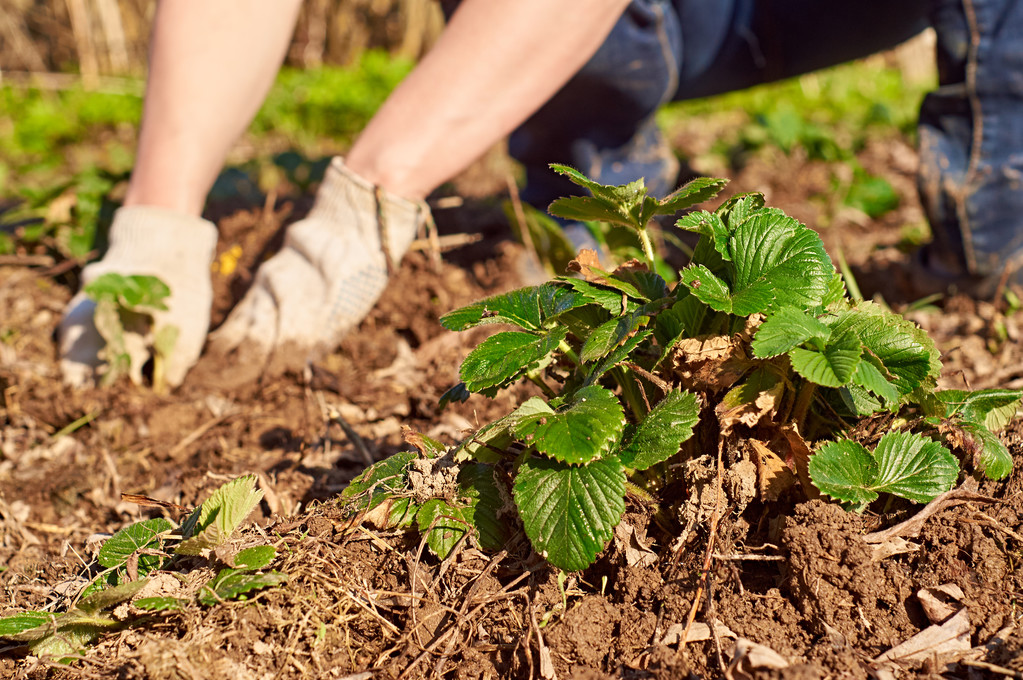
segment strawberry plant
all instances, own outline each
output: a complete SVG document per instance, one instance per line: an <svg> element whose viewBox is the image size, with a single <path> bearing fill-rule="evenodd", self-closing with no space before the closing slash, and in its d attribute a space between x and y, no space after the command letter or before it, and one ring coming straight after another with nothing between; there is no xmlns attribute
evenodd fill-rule
<svg viewBox="0 0 1023 680"><path fill-rule="evenodd" d="M105 273L83 287L84 293L95 302L94 322L97 330L107 343L103 351L108 367L100 382L106 387L125 374L136 384L142 383L142 368L138 358L150 355L144 347L133 347L132 343L149 341L152 347L154 389L161 391L165 385L165 363L176 342L179 329L173 324L154 329L153 312L167 310L164 300L171 294L168 286L157 277L148 275L125 276L117 273Z"/></svg>
<svg viewBox="0 0 1023 680"><path fill-rule="evenodd" d="M492 297L444 315L442 325L455 332L495 323L510 327L485 339L462 361L459 382L443 400L465 400L471 392L491 396L522 379L534 383L541 392L448 451L435 442L416 439L418 452L406 452L369 468L343 496L380 526L418 526L436 553L444 557L463 535L485 548L502 546L510 534L508 518L517 518L534 550L559 569L580 570L591 564L613 534L630 491L649 499L671 479L670 461L714 451L755 461L765 501L791 490L811 497L821 493L860 511L882 493L924 503L954 486L962 466L999 479L1011 470L1010 455L994 434L1015 412L1023 393L1014 390L942 391L935 388L940 369L939 352L921 328L879 305L851 300L817 233L752 194L732 196L713 211L689 211L676 226L700 235L691 260L672 288L654 270L655 254L645 229L654 215L675 213L715 196L723 180L696 179L661 201L647 195L642 180L625 186L605 187L566 167L553 166L592 195L559 199L549 207L552 214L575 220L600 220L633 230L644 256L606 272L586 250L570 264L576 275ZM890 431L870 450L850 436L854 429L875 421Z"/></svg>

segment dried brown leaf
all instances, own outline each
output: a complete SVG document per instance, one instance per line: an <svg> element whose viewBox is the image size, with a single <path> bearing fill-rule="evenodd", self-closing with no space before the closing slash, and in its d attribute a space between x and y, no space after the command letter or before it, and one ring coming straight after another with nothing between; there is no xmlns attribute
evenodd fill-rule
<svg viewBox="0 0 1023 680"><path fill-rule="evenodd" d="M587 282L596 283L600 282L604 280L604 274L597 270L602 270L598 253L594 250L585 248L580 250L576 258L570 261L567 266L567 271L580 273Z"/></svg>
<svg viewBox="0 0 1023 680"><path fill-rule="evenodd" d="M719 335L680 339L672 349L669 359L672 370L686 388L698 391L718 392L730 388L745 374L752 364L745 350L745 342L740 335L734 336Z"/></svg>
<svg viewBox="0 0 1023 680"><path fill-rule="evenodd" d="M765 444L759 440L749 439L749 443L752 451L752 457L757 466L758 480L758 490L762 500L773 501L777 500L796 483L796 476L783 459L775 453Z"/></svg>
<svg viewBox="0 0 1023 680"><path fill-rule="evenodd" d="M967 653L971 648L971 632L967 608L962 608L952 617L940 625L932 625L900 644L883 653L874 659L875 663L882 664L895 662L916 663L938 655Z"/></svg>
<svg viewBox="0 0 1023 680"><path fill-rule="evenodd" d="M744 638L738 638L735 643L732 660L728 668L728 676L737 680L752 680L760 675L757 671L786 669L790 664L786 659L770 648L753 642Z"/></svg>
<svg viewBox="0 0 1023 680"><path fill-rule="evenodd" d="M938 624L945 621L963 607L965 595L959 586L951 583L933 587L923 588L917 592L917 598L931 623Z"/></svg>

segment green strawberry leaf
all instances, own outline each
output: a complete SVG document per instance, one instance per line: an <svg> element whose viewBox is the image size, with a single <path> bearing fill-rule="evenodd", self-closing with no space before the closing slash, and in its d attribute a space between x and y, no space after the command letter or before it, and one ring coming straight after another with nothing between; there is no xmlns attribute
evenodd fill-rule
<svg viewBox="0 0 1023 680"><path fill-rule="evenodd" d="M625 339L621 344L614 348L595 365L585 379L583 386L592 385L609 370L630 357L635 349L649 338L653 331L649 330L643 330Z"/></svg>
<svg viewBox="0 0 1023 680"><path fill-rule="evenodd" d="M568 333L566 328L557 328L540 335L518 331L509 331L498 333L486 339L470 352L461 365L460 376L469 391L478 392L493 387L503 386L520 377L546 359L558 346Z"/></svg>
<svg viewBox="0 0 1023 680"><path fill-rule="evenodd" d="M878 359L883 368L891 377L891 381L903 396L908 394L928 380L936 378L940 371L939 354L932 340L917 326L910 321L871 302L865 302L838 313L829 324L833 334L853 333L859 339L865 349Z"/></svg>
<svg viewBox="0 0 1023 680"><path fill-rule="evenodd" d="M411 462L420 456L414 451L401 451L368 467L350 482L348 486L341 492L341 500L354 502L357 509L372 509L385 500L403 492L406 488L408 467Z"/></svg>
<svg viewBox="0 0 1023 680"><path fill-rule="evenodd" d="M1009 451L997 436L981 423L966 421L961 423L962 430L971 438L976 451L978 466L989 479L1001 479L1005 477L1012 471L1013 461Z"/></svg>
<svg viewBox="0 0 1023 680"><path fill-rule="evenodd" d="M944 446L921 435L901 432L890 432L882 437L872 454L878 463L878 474L872 485L876 490L891 493L919 503L926 503L942 493L951 489L959 472L959 463Z"/></svg>
<svg viewBox="0 0 1023 680"><path fill-rule="evenodd" d="M563 164L552 163L548 166L556 172L564 176L577 185L589 190L594 197L598 197L612 203L621 203L627 205L632 205L645 196L646 192L643 180L638 180L625 185L605 185L589 178L579 170Z"/></svg>
<svg viewBox="0 0 1023 680"><path fill-rule="evenodd" d="M959 471L958 461L944 446L921 435L902 432L890 432L883 436L872 453L856 441L844 440L824 444L810 457L809 468L811 478L815 486L829 496L862 509L882 492L890 493L919 503L925 503L952 488Z"/></svg>
<svg viewBox="0 0 1023 680"><path fill-rule="evenodd" d="M501 323L514 325L527 330L539 330L541 323L540 298L550 294L547 290L541 291L544 286L523 288L488 298L445 314L439 319L442 326L451 331L461 331L487 324Z"/></svg>
<svg viewBox="0 0 1023 680"><path fill-rule="evenodd" d="M109 300L126 310L143 312L167 309L164 299L170 295L170 288L157 277L149 275L133 275L127 276L112 272L101 275L83 287L83 292L93 301Z"/></svg>
<svg viewBox="0 0 1023 680"><path fill-rule="evenodd" d="M182 534L187 538L177 546L175 552L179 554L198 555L203 551L226 542L242 522L258 504L263 496L262 490L255 489L256 476L247 475L227 482L212 493L182 524Z"/></svg>
<svg viewBox="0 0 1023 680"><path fill-rule="evenodd" d="M658 203L657 214L669 215L714 198L727 183L725 179L701 177L692 180L677 189Z"/></svg>
<svg viewBox="0 0 1023 680"><path fill-rule="evenodd" d="M1023 393L1019 390L999 389L986 389L970 392L959 390L943 390L934 392L935 396L945 404L947 418L959 417L966 421L983 424L989 431L996 432L1005 427L1018 410Z"/></svg>
<svg viewBox="0 0 1023 680"><path fill-rule="evenodd" d="M134 606L141 610L154 612L165 611L179 611L189 604L189 600L185 599L166 596L162 597L157 597L141 598L132 603Z"/></svg>
<svg viewBox="0 0 1023 680"><path fill-rule="evenodd" d="M681 280L689 289L694 296L708 306L717 311L742 316L765 310L774 301L774 293L770 286L766 285L744 291L742 298L738 299L727 283L702 265L693 265L680 272Z"/></svg>
<svg viewBox="0 0 1023 680"><path fill-rule="evenodd" d="M287 575L274 571L253 574L249 572L230 569L223 569L212 581L202 588L198 599L201 604L212 606L219 602L246 598L242 596L252 591L282 585L288 581Z"/></svg>
<svg viewBox="0 0 1023 680"><path fill-rule="evenodd" d="M589 363L604 357L616 348L620 346L642 326L649 322L650 316L649 311L641 307L633 313L614 318L593 329L580 351L580 360L585 363Z"/></svg>
<svg viewBox="0 0 1023 680"><path fill-rule="evenodd" d="M512 432L515 425L525 418L535 415L545 415L553 411L541 397L531 397L510 414L481 428L472 436L463 441L456 450L454 457L456 461L461 462L473 459L483 463L498 463L508 454L508 449L516 440Z"/></svg>
<svg viewBox="0 0 1023 680"><path fill-rule="evenodd" d="M755 356L762 359L771 358L785 353L811 339L816 339L826 343L832 332L824 323L795 307L783 306L771 312L758 329L751 345Z"/></svg>
<svg viewBox="0 0 1023 680"><path fill-rule="evenodd" d="M163 545L162 536L174 529L173 523L163 518L156 518L141 521L119 530L101 546L97 556L99 564L108 568L114 568L124 565L132 554L145 549L160 550ZM147 573L158 566L163 559L154 555L139 555L139 571Z"/></svg>
<svg viewBox="0 0 1023 680"><path fill-rule="evenodd" d="M650 412L637 427L635 433L629 442L622 450L619 457L625 467L639 470L643 470L666 460L677 453L682 443L691 436L700 414L700 404L696 395L686 391L672 391L667 394Z"/></svg>
<svg viewBox="0 0 1023 680"><path fill-rule="evenodd" d="M501 549L509 538L509 527L507 522L501 519L501 514L505 507L505 497L502 493L495 478L495 470L492 465L482 464L466 464L460 469L458 477L461 492L469 501L468 511L469 519L476 532L476 537L480 547L484 549L495 550Z"/></svg>
<svg viewBox="0 0 1023 680"><path fill-rule="evenodd" d="M579 389L561 409L525 417L512 427L514 434L542 454L568 464L584 464L600 458L609 452L621 437L625 424L624 411L616 396L605 388L595 385Z"/></svg>
<svg viewBox="0 0 1023 680"><path fill-rule="evenodd" d="M124 583L100 590L80 600L77 605L78 612L90 615L115 606L130 599L148 583L148 579L141 578L138 580ZM71 610L64 615L74 614L77 610Z"/></svg>
<svg viewBox="0 0 1023 680"><path fill-rule="evenodd" d="M660 300L669 296L670 292L665 280L658 274L644 269L637 269L629 268L617 271L611 275L611 279L628 285L630 289L637 293L631 296L644 301Z"/></svg>
<svg viewBox="0 0 1023 680"><path fill-rule="evenodd" d="M677 221L676 226L681 229L697 233L706 238L723 261L731 261L731 253L729 242L731 232L717 213L711 213L704 211L697 211L689 214Z"/></svg>
<svg viewBox="0 0 1023 680"><path fill-rule="evenodd" d="M877 475L877 463L866 448L857 442L850 440L839 440L823 444L809 459L809 471L812 482L821 492L837 500L862 508L879 496L870 486Z"/></svg>
<svg viewBox="0 0 1023 680"><path fill-rule="evenodd" d="M736 227L730 241L732 260L735 270L732 284L734 313L744 316L766 310L769 305L789 305L802 309L808 309L820 305L827 294L835 270L818 235L794 219L774 209L764 209L756 212ZM773 300L764 304L769 297Z"/></svg>
<svg viewBox="0 0 1023 680"><path fill-rule="evenodd" d="M30 631L39 632L38 638L46 635L51 628L50 624L56 619L56 615L47 612L33 611L27 611L0 618L0 637L5 638L17 639L21 641L27 641L34 638L24 637Z"/></svg>
<svg viewBox="0 0 1023 680"><path fill-rule="evenodd" d="M566 571L577 571L589 566L611 537L624 512L625 474L620 461L614 457L596 461L584 466L572 466L554 460L530 457L523 462L515 482L513 493L525 531L534 549L554 566Z"/></svg>
<svg viewBox="0 0 1023 680"><path fill-rule="evenodd" d="M740 224L765 206L765 198L762 193L756 192L737 194L725 200L714 212L728 223L730 230L734 231Z"/></svg>
<svg viewBox="0 0 1023 680"><path fill-rule="evenodd" d="M424 502L417 516L417 523L419 531L426 537L427 544L433 553L441 559L446 559L462 537L472 529L472 518L470 508L463 506L456 506L442 499L435 498Z"/></svg>
<svg viewBox="0 0 1023 680"><path fill-rule="evenodd" d="M614 204L602 198L582 196L560 197L549 205L548 212L555 216L574 221L599 221L633 227L634 223L630 215Z"/></svg>
<svg viewBox="0 0 1023 680"><path fill-rule="evenodd" d="M614 316L620 315L624 310L621 292L580 279L572 278L558 280L572 288L592 303L604 308Z"/></svg>
<svg viewBox="0 0 1023 680"><path fill-rule="evenodd" d="M898 404L900 397L899 391L888 379L874 363L877 359L869 354L862 357L862 361L857 365L855 374L853 375L852 382L880 398L886 408L894 408Z"/></svg>
<svg viewBox="0 0 1023 680"><path fill-rule="evenodd" d="M241 550L233 558L234 568L241 570L248 570L252 571L264 568L270 564L276 557L276 550L273 546L267 545L260 545Z"/></svg>
<svg viewBox="0 0 1023 680"><path fill-rule="evenodd" d="M806 379L818 385L830 387L840 387L849 383L860 362L862 347L854 334L845 333L830 339L822 349L812 349L798 346L788 352L793 370Z"/></svg>
<svg viewBox="0 0 1023 680"><path fill-rule="evenodd" d="M684 292L684 296L670 308L657 315L654 320L655 335L664 352L668 351L680 337L695 337L702 334L703 325L708 313L708 306L694 295Z"/></svg>

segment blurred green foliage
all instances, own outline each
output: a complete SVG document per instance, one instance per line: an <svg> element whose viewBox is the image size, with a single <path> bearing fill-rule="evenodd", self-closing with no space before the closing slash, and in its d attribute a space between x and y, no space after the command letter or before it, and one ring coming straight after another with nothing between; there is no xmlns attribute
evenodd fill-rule
<svg viewBox="0 0 1023 680"><path fill-rule="evenodd" d="M869 61L858 61L794 78L713 97L667 104L659 113L659 120L668 127L684 119L745 112L751 125L762 129L771 142L787 150L798 144L808 143L812 148L823 134L843 146L859 147L868 136L882 131L914 137L919 107L924 95L936 86L934 82L907 82L899 69Z"/></svg>
<svg viewBox="0 0 1023 680"><path fill-rule="evenodd" d="M128 94L85 90L80 85L56 90L10 84L0 86L0 253L9 252L17 241L25 245L41 244L64 257L82 257L92 250L97 228L115 207L109 198L116 185L127 178L134 161L134 147L142 110L143 81L125 81ZM242 169L228 169L213 193L237 185L240 172L254 188L282 177L304 191L323 174L322 163L305 158L342 152L413 65L410 60L395 58L382 51L369 51L351 67L325 67L309 71L283 69L250 128L245 148L252 158L236 159ZM70 198L71 204L67 210L49 211L49 206L61 196ZM281 149L301 149L301 154Z"/></svg>
<svg viewBox="0 0 1023 680"><path fill-rule="evenodd" d="M412 61L393 57L384 52L372 51L363 54L356 66L346 68L328 67L308 71L288 68L281 71L276 83L250 129L251 134L258 136L269 134L283 135L299 147L318 144L325 137L347 145L366 124L388 95L411 70L414 65Z"/></svg>
<svg viewBox="0 0 1023 680"><path fill-rule="evenodd" d="M924 95L937 84L929 81L907 82L900 70L873 59L848 64L786 80L714 97L668 104L659 112L659 122L667 129L684 125L691 119L699 119L711 129L726 127L714 124L714 119L728 120L727 132L714 141L711 153L721 160L716 164L735 171L747 155L777 149L786 154L801 152L807 159L847 165L853 172L836 173L832 188L840 203L861 211L875 219L898 206L898 195L887 180L865 171L856 158L869 139L900 137L912 142L915 138L919 108Z"/></svg>

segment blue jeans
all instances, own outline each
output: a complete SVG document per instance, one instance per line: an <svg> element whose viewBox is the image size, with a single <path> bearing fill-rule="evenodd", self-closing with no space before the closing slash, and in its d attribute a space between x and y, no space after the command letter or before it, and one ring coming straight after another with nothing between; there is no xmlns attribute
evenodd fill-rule
<svg viewBox="0 0 1023 680"><path fill-rule="evenodd" d="M893 46L927 27L927 0L861 0L857 2L831 2L820 0L633 0L600 49L572 80L509 138L509 153L525 165L527 178L522 198L543 209L556 197L578 193L579 188L547 169L549 161L571 164L604 183L623 183L643 176L655 195L665 195L677 185L677 163L653 122L654 111L664 102L708 96L788 77L870 54Z"/></svg>
<svg viewBox="0 0 1023 680"><path fill-rule="evenodd" d="M943 260L942 267L982 278L998 277L1007 269L1017 283L1023 281L1020 261L1023 257L1023 0L933 0L929 17L938 34L939 88L927 96L920 111L920 168L917 185L934 235L933 252Z"/></svg>
<svg viewBox="0 0 1023 680"><path fill-rule="evenodd" d="M579 188L548 170L548 162L570 163L604 183L622 183L644 176L655 194L665 194L675 186L677 164L653 122L653 113L664 102L707 96L789 77L864 56L894 46L930 25L937 31L940 87L926 98L921 110L919 191L934 233L934 250L945 262L945 268L980 277L993 276L1023 257L1023 0L861 0L852 3L821 0L634 0L597 53L567 85L510 136L509 150L525 167L528 179L522 197L543 209L556 197L578 193Z"/></svg>

